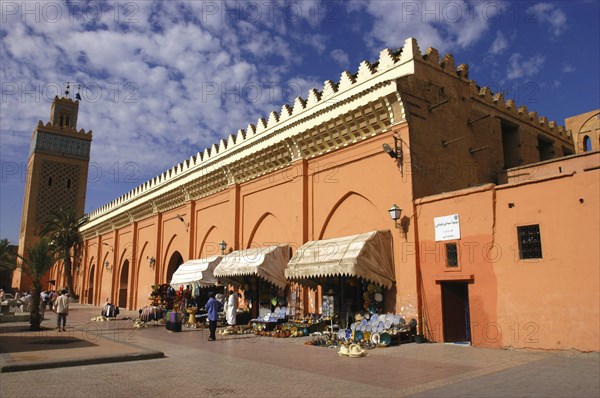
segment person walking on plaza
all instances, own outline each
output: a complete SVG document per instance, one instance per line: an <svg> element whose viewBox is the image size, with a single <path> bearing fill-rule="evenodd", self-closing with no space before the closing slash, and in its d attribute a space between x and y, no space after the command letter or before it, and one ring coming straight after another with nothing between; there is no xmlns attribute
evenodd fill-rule
<svg viewBox="0 0 600 398"><path fill-rule="evenodd" d="M68 315L69 305L69 298L66 290L64 288L61 292L61 295L56 298L54 308L56 312L57 316L57 327L58 331L66 331L65 327L66 325L66 319ZM60 327L62 322L62 328Z"/></svg>
<svg viewBox="0 0 600 398"><path fill-rule="evenodd" d="M209 327L210 335L208 339L210 341L215 341L216 339L215 333L216 333L217 324L218 316L218 312L222 310L224 304L215 299L215 295L214 292L209 292L209 299L206 304L205 307L208 313Z"/></svg>

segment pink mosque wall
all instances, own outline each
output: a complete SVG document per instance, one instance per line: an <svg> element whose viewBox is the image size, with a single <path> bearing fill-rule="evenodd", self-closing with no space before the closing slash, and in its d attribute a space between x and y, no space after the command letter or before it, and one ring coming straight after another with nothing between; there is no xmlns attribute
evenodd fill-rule
<svg viewBox="0 0 600 398"><path fill-rule="evenodd" d="M89 272L95 257L101 259L95 269L93 292L93 303L99 305L107 298L113 302L118 302L122 271L125 261L129 264L129 277L126 286L128 294L127 309L135 309L146 305L153 284L167 282L168 263L175 252L181 253L183 261L221 253L217 244L224 239L228 244L228 251L286 243L295 250L307 241L343 236L379 229L392 229L394 233L394 255L396 266L396 285L387 296L389 311L404 309L416 311L415 261L412 257L402 262L404 246L415 241L410 225L406 234L395 228L387 210L395 202L411 217L410 175L401 176L398 166L381 149L381 145L393 141L391 131L355 145L309 160L296 161L292 166L238 185L231 186L226 190L175 209L168 210L86 242L85 265L84 272L80 273L82 291L89 288ZM404 123L397 131L408 143L408 128ZM156 257L155 269L150 268L149 257ZM108 260L111 265L108 270L102 265Z"/></svg>

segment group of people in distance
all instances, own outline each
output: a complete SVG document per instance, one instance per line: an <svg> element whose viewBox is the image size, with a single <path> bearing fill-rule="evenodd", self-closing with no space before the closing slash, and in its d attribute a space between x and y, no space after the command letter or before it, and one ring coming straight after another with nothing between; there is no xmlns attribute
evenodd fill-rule
<svg viewBox="0 0 600 398"><path fill-rule="evenodd" d="M55 290L42 291L40 295L40 312L44 315L45 310L49 309L57 314L57 331L66 331L66 320L69 308L69 295L66 289L62 289L59 295ZM22 292L16 291L14 297L21 312L25 311L30 312L31 310L32 298L31 294L27 291ZM0 302L4 301L6 296L4 290L0 288Z"/></svg>

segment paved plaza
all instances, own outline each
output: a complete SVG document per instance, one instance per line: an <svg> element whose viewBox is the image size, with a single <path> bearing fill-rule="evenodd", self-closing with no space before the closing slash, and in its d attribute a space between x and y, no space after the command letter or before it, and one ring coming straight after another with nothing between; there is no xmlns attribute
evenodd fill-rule
<svg viewBox="0 0 600 398"><path fill-rule="evenodd" d="M356 396L481 397L600 397L600 355L596 353L556 353L519 350L500 350L441 344L410 344L369 351L369 356L359 359L338 356L335 350L304 345L305 338L279 339L250 336L220 336L216 342L207 342L208 330L185 329L180 333L170 333L162 325L134 330L132 320L121 319L104 322L93 322L89 319L100 314L100 308L74 304L68 320L68 333L59 333L50 329L54 323L54 313L42 324L49 329L36 334L23 331L25 324L2 324L0 329L1 365L4 373L0 373L0 396L5 397L54 397L207 396ZM135 312L126 312L118 318L135 316ZM24 370L33 368L41 363L45 364L42 369Z"/></svg>

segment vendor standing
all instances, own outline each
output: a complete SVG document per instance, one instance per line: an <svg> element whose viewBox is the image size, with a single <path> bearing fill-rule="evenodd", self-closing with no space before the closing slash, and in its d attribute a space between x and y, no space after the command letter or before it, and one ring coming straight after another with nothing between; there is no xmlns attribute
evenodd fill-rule
<svg viewBox="0 0 600 398"><path fill-rule="evenodd" d="M235 326L236 324L236 318L237 310L238 306L237 295L233 290L230 290L227 305L226 317L227 323L231 326Z"/></svg>
<svg viewBox="0 0 600 398"><path fill-rule="evenodd" d="M215 295L214 292L209 292L209 299L206 304L205 307L208 313L209 327L210 335L208 339L210 341L216 341L216 334L215 336L217 326L218 316L218 312L222 310L223 306L222 303L215 299Z"/></svg>

